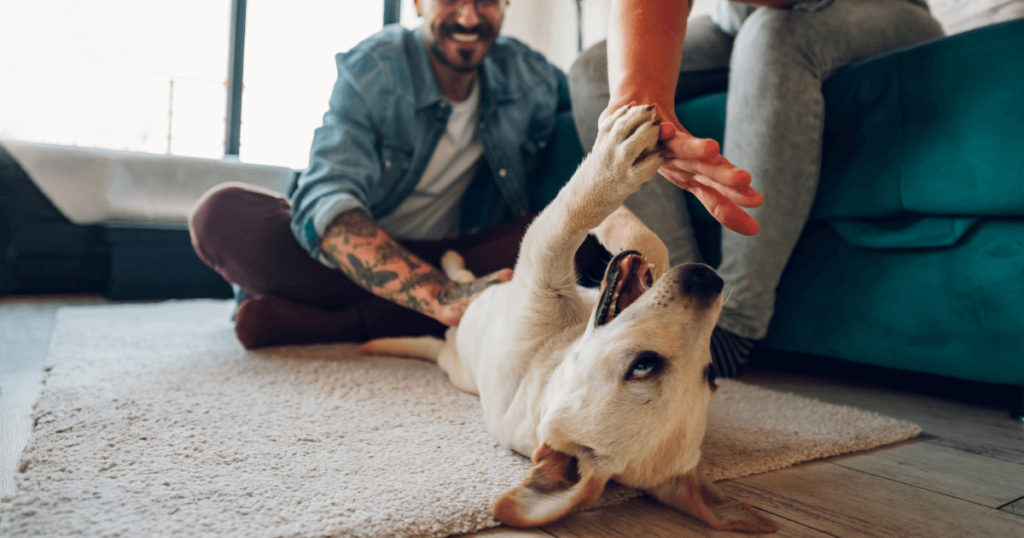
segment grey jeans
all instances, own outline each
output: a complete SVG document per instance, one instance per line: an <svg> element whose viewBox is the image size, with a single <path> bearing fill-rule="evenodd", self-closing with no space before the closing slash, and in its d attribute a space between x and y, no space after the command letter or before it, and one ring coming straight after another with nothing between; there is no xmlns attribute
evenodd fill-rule
<svg viewBox="0 0 1024 538"><path fill-rule="evenodd" d="M689 21L676 93L676 101L728 89L726 124L723 154L734 164L752 173L752 186L764 195L764 205L747 211L760 223L760 233L750 237L722 229L722 263L718 269L731 291L718 325L742 338L763 339L774 310L776 287L809 215L819 181L824 114L822 83L839 69L871 56L943 35L941 27L925 8L903 0L838 0L827 8L813 12L759 7L743 23L735 38L720 30L707 16ZM666 242L673 264L702 261L682 191L659 176L627 200L626 205ZM592 148L597 132L597 119L609 101L606 46L603 41L585 52L570 69L569 80L576 125L584 148Z"/></svg>

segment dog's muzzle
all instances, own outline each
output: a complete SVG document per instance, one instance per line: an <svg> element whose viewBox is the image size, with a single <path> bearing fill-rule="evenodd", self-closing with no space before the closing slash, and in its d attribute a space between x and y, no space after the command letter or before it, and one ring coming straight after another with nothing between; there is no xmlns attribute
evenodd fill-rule
<svg viewBox="0 0 1024 538"><path fill-rule="evenodd" d="M703 264L691 264L683 265L679 278L679 284L683 294L704 301L709 301L719 296L724 286L724 280L710 267Z"/></svg>

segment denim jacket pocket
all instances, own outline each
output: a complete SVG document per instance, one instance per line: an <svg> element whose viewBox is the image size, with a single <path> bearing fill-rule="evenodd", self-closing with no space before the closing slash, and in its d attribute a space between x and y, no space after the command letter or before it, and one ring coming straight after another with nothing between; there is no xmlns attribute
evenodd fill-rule
<svg viewBox="0 0 1024 538"><path fill-rule="evenodd" d="M393 186L398 184L408 171L411 161L411 153L402 149L390 146L382 146L381 151L381 176L383 185Z"/></svg>

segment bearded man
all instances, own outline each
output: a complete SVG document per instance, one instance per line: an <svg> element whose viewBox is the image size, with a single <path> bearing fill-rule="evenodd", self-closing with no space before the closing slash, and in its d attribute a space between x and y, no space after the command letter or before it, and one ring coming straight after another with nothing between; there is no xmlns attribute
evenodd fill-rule
<svg viewBox="0 0 1024 538"><path fill-rule="evenodd" d="M193 244L201 259L235 286L239 301L235 316L235 333L246 348L292 343L357 341L384 336L434 333L457 324L471 299L489 285L509 280L520 240L532 211L527 180L535 174L554 133L558 111L568 109L567 77L539 54L514 39L498 36L508 0L415 0L416 8L425 23L414 31L392 24L336 58L338 77L322 124L314 134L309 165L297 178L289 197L243 184L224 184L208 192L197 204L189 221ZM447 248L463 253L468 270L489 275L467 284L454 283L435 267Z"/></svg>

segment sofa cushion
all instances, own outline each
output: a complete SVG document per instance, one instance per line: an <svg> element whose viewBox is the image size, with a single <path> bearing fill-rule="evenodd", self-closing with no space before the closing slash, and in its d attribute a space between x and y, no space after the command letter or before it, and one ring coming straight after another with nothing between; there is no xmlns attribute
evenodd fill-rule
<svg viewBox="0 0 1024 538"><path fill-rule="evenodd" d="M849 244L856 247L878 249L934 248L953 246L979 221L980 217L926 217L913 216L893 219L853 220L828 220L829 225Z"/></svg>
<svg viewBox="0 0 1024 538"><path fill-rule="evenodd" d="M901 216L906 214L1024 216L1024 152L1020 152L1020 125L1024 124L1024 103L1019 96L1024 81L1024 55L1010 52L1024 50L1024 20L1016 20L917 45L867 61L836 74L823 85L826 107L822 178L811 218L876 218Z"/></svg>

